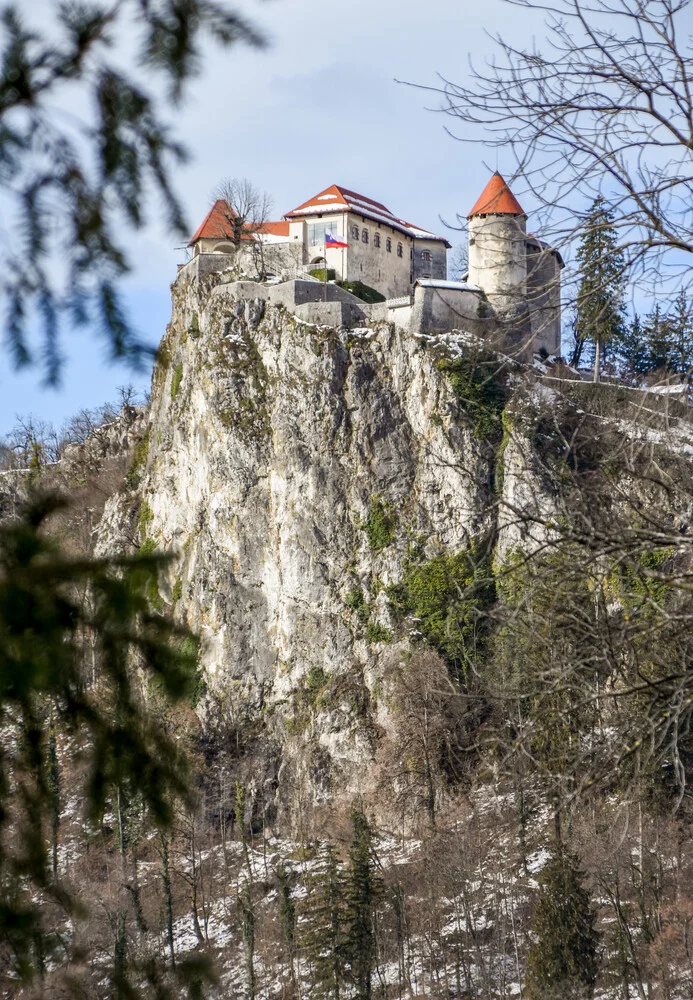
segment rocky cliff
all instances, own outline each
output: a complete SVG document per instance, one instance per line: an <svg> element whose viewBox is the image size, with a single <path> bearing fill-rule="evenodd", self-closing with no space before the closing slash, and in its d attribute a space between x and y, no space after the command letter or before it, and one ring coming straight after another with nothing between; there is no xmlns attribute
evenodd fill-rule
<svg viewBox="0 0 693 1000"><path fill-rule="evenodd" d="M209 730L240 746L249 759L245 775L257 815L283 813L298 788L313 802L372 791L372 763L388 716L387 667L417 647L422 633L451 663L474 631L474 615L490 594L473 586L517 549L538 545L571 516L561 497L566 472L580 477L594 467L593 442L615 433L622 465L650 445L654 430L638 402L639 425L617 414L607 386L586 423L583 409L550 388L551 381L498 356L483 370L484 347L468 334L414 335L387 323L349 329L307 323L257 284L196 278L183 272L173 287L173 312L154 375L149 424L137 447L123 488L108 500L98 533L98 551L159 548L170 556L155 598L200 635L198 711ZM668 414L655 416L668 435L673 424ZM441 609L435 607L435 587L441 588Z"/></svg>
<svg viewBox="0 0 693 1000"><path fill-rule="evenodd" d="M273 788L290 761L308 769L314 795L320 798L336 788L352 792L364 789L373 752L373 729L384 709L377 696L386 662L407 651L417 622L392 613L391 588L402 580L412 563L463 551L493 530L493 490L497 459L462 409L444 367L454 363L466 344L464 334L417 338L388 324L348 330L312 325L260 297L261 287L247 283L207 285L180 279L173 287L173 313L154 376L149 428L139 447L124 489L109 500L99 531L99 551L106 552L143 544L173 554L160 583L160 598L200 635L201 712L232 727L261 718L267 773Z"/></svg>

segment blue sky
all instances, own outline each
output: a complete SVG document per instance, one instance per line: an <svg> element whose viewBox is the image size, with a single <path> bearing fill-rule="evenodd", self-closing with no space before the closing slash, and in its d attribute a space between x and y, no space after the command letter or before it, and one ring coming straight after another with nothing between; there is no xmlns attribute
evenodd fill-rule
<svg viewBox="0 0 693 1000"><path fill-rule="evenodd" d="M225 178L245 176L273 196L276 218L334 182L384 202L398 216L443 233L455 244L458 234L447 232L440 218L455 223L456 212L465 215L486 183L490 170L512 171L512 164L484 147L455 141L444 130L456 123L433 110L440 104L437 95L397 83L396 79L435 86L438 74L457 81L468 76L470 53L480 62L495 50L489 36L499 31L519 42L542 34L541 16L494 0L479 4L466 0L352 0L339 6L324 0L249 0L235 5L264 30L271 44L264 52L236 47L224 53L208 43L204 71L173 120L178 134L193 155L190 163L176 171L175 187L182 200L192 232L207 211L216 186ZM0 355L0 435L6 433L20 413L59 423L83 407L94 407L116 397L118 386L131 382L141 389L148 387L150 376L110 362L97 332L66 333L62 343L67 360L58 390L44 388L38 370L12 371L7 354ZM145 340L155 346L163 335L170 311L169 287L182 257L176 237L158 223L156 204L152 204L149 225L128 237L133 270L124 287L131 316Z"/></svg>

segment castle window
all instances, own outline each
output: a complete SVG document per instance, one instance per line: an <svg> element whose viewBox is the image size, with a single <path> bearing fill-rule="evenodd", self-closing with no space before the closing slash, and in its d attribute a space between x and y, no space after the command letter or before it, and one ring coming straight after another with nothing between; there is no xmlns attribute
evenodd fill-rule
<svg viewBox="0 0 693 1000"><path fill-rule="evenodd" d="M390 238L386 238L386 250L387 252L391 252L392 248L392 242Z"/></svg>
<svg viewBox="0 0 693 1000"><path fill-rule="evenodd" d="M337 219L331 223L307 223L307 238L309 246L316 246L324 244L325 240L325 233L326 229L334 235L339 235L341 226Z"/></svg>
<svg viewBox="0 0 693 1000"><path fill-rule="evenodd" d="M421 252L421 256L422 262L430 262L431 260L431 251L429 250L424 250Z"/></svg>
<svg viewBox="0 0 693 1000"><path fill-rule="evenodd" d="M369 236L368 232L369 231L364 228L362 232L362 242L366 244L369 242Z"/></svg>
<svg viewBox="0 0 693 1000"><path fill-rule="evenodd" d="M360 233L359 228L357 225L352 225L352 238L358 240L359 238Z"/></svg>
<svg viewBox="0 0 693 1000"><path fill-rule="evenodd" d="M381 238L379 233L375 233L377 234L374 234L374 246L379 248L381 244Z"/></svg>
<svg viewBox="0 0 693 1000"><path fill-rule="evenodd" d="M403 257L403 245L399 242L397 245L397 256L399 257Z"/></svg>

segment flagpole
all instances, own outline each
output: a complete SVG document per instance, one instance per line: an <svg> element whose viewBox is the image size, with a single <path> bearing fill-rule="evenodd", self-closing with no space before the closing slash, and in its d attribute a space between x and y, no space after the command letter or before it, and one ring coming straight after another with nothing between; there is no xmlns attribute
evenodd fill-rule
<svg viewBox="0 0 693 1000"><path fill-rule="evenodd" d="M327 303L327 229L325 226L324 235L324 302Z"/></svg>

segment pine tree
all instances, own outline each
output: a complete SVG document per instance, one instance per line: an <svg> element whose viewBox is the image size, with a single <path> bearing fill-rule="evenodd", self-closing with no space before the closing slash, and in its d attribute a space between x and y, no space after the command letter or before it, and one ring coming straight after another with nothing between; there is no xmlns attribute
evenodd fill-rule
<svg viewBox="0 0 693 1000"><path fill-rule="evenodd" d="M201 45L230 46L239 41L257 45L264 42L252 26L224 2L164 0L122 0L117 4L49 2L42 4L3 4L0 44L0 157L3 167L0 179L11 231L2 249L4 341L17 368L35 360L33 345L36 328L43 333L42 353L49 382L57 381L64 356L58 341L66 328L87 324L107 336L113 356L140 359L150 351L140 340L123 307L119 284L130 268L124 234L144 225L152 194L156 189L168 224L182 235L188 229L171 183L184 151L166 119L177 109L186 86L202 70ZM112 59L112 35L127 32L131 46L128 66L116 66ZM82 128L55 112L54 107L76 101L83 115Z"/></svg>
<svg viewBox="0 0 693 1000"><path fill-rule="evenodd" d="M376 947L374 928L375 907L382 892L382 881L376 873L376 863L372 843L372 832L366 818L362 812L355 810L352 814L353 836L349 849L349 870L347 894L347 952L349 960L350 976L357 1000L370 1000L372 971L375 963Z"/></svg>
<svg viewBox="0 0 693 1000"><path fill-rule="evenodd" d="M280 861L275 870L275 886L278 898L279 921L283 942L286 949L286 957L288 961L291 983L294 988L296 984L295 965L297 920L296 913L296 902L292 891L293 887L293 873Z"/></svg>
<svg viewBox="0 0 693 1000"><path fill-rule="evenodd" d="M305 880L308 891L299 921L301 951L312 967L312 982L311 997L339 1000L346 978L346 940L347 922L346 899L346 881L333 844L326 844L321 848L309 877Z"/></svg>
<svg viewBox="0 0 693 1000"><path fill-rule="evenodd" d="M592 996L598 969L597 944L598 936L594 927L595 915L591 906L589 894L583 884L584 874L580 871L578 857L561 845L556 843L539 879L540 891L534 912L533 925L533 941L529 950L527 965L526 1000L581 1000Z"/></svg>
<svg viewBox="0 0 693 1000"><path fill-rule="evenodd" d="M14 739L6 739L0 759L0 787L4 791L0 815L0 945L3 955L0 984L19 989L43 972L56 953L63 957L70 940L64 926L79 910L79 889L62 883L56 862L60 815L60 779L57 734L68 733L83 749L84 770L73 789L91 821L97 823L118 797L135 802L148 822L162 829L171 824L174 801L188 798L188 770L182 751L140 695L144 684L155 685L170 702L190 695L195 679L195 660L180 648L189 633L151 607L147 594L163 560L153 555L102 560L62 551L45 522L61 506L56 497L35 499L13 519L0 523L0 720ZM115 928L114 987L126 990L142 971L136 955L128 955L122 915ZM92 667L85 662L85 637L92 638L99 676L90 682ZM119 822L120 845L124 847L123 826ZM172 971L186 977L184 965Z"/></svg>
<svg viewBox="0 0 693 1000"><path fill-rule="evenodd" d="M649 370L649 364L650 358L646 334L638 314L636 313L631 323L626 325L617 346L617 350L621 363L621 370L633 379L646 374Z"/></svg>
<svg viewBox="0 0 693 1000"><path fill-rule="evenodd" d="M670 365L673 371L684 374L688 373L693 367L693 311L685 292L681 289L675 301L673 309L668 318L671 336Z"/></svg>
<svg viewBox="0 0 693 1000"><path fill-rule="evenodd" d="M693 366L693 319L690 305L683 290L678 295L670 312L664 315L657 304L642 323L637 313L618 340L618 353L626 372L632 376L640 376L659 370L682 373L687 373Z"/></svg>
<svg viewBox="0 0 693 1000"><path fill-rule="evenodd" d="M599 381L601 364L606 346L611 341L622 336L624 320L624 255L619 249L613 215L606 206L604 199L598 197L593 204L585 222L577 256L580 266L580 280L577 298L576 331L576 346L574 359L579 360L582 346L590 339L595 345L594 380Z"/></svg>
<svg viewBox="0 0 693 1000"><path fill-rule="evenodd" d="M672 326L668 317L662 314L658 303L650 314L646 317L643 330L647 346L647 371L651 372L670 369L673 351L673 335Z"/></svg>

